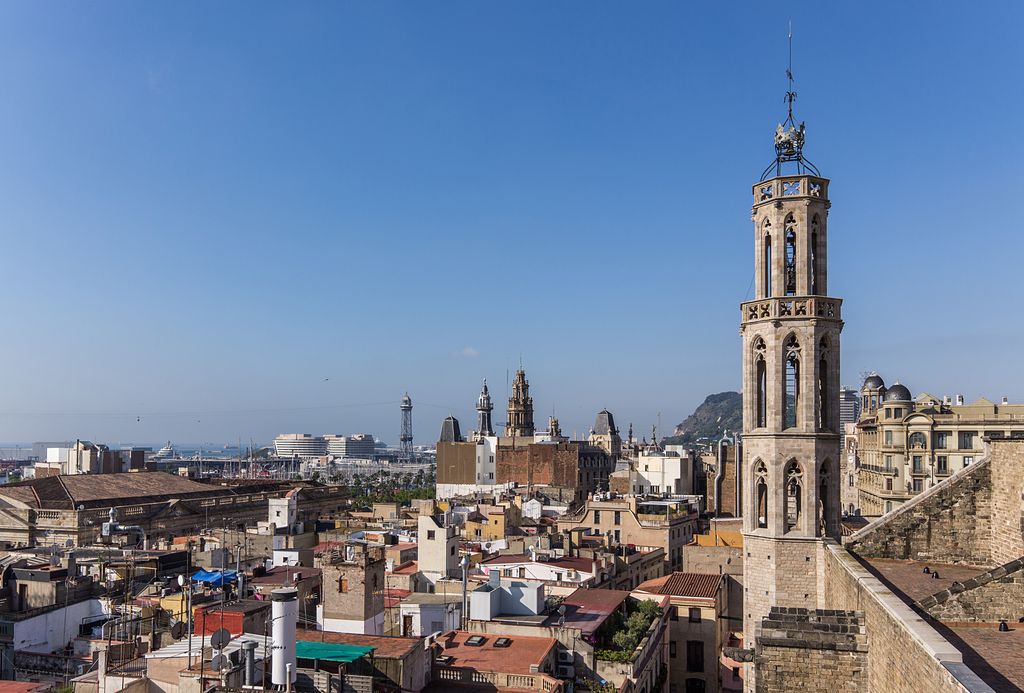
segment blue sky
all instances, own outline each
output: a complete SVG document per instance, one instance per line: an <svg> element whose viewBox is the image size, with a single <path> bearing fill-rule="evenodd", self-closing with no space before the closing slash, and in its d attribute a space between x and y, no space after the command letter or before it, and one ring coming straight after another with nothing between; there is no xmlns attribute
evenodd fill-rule
<svg viewBox="0 0 1024 693"><path fill-rule="evenodd" d="M276 432L368 432L396 441L399 397L410 391L418 441L435 440L441 419L451 411L470 429L480 380L488 377L503 421L506 371L524 361L540 421L554 409L566 431L585 431L603 406L645 432L661 413L663 431L684 418L708 393L739 388L738 303L748 296L753 261L748 189L772 158L772 130L784 113L787 20L793 18L797 115L808 122L808 156L831 178L830 291L844 298L843 381L852 385L866 369L931 393L1023 399L1019 197L1024 175L1021 25L1024 8L1020 3L801 3L774 3L582 2L142 3L6 3L0 7L0 247L4 336L0 343L0 441L88 437L108 442L269 440Z"/></svg>

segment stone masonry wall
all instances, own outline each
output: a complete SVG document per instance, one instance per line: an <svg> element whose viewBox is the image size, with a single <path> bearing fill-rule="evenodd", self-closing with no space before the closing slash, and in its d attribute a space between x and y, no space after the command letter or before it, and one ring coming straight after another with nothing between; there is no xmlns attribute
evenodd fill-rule
<svg viewBox="0 0 1024 693"><path fill-rule="evenodd" d="M990 441L991 451L991 475L992 489L991 512L991 564L1003 564L1024 556L1024 440L999 439Z"/></svg>
<svg viewBox="0 0 1024 693"><path fill-rule="evenodd" d="M959 472L945 482L916 497L896 510L854 534L847 543L851 551L866 557L904 559L977 565L991 565L992 475L991 458L986 459Z"/></svg>
<svg viewBox="0 0 1024 693"><path fill-rule="evenodd" d="M757 641L755 689L757 693L798 690L815 693L856 692L864 691L867 684L867 639L861 613L832 610L809 610L801 608L773 608L768 617L762 622Z"/></svg>
<svg viewBox="0 0 1024 693"><path fill-rule="evenodd" d="M867 657L867 685L864 690L874 693L916 693L923 690L932 693L967 691L974 693L991 690L963 661L962 654L934 630L931 626L862 566L850 553L833 542L828 542L824 552L824 586L827 604L832 608L862 612L869 645Z"/></svg>
<svg viewBox="0 0 1024 693"><path fill-rule="evenodd" d="M981 621L994 622L1004 618L1013 623L1024 616L1024 557L961 583L954 583L949 589L916 602L917 606L935 618L944 621L956 621L960 622Z"/></svg>

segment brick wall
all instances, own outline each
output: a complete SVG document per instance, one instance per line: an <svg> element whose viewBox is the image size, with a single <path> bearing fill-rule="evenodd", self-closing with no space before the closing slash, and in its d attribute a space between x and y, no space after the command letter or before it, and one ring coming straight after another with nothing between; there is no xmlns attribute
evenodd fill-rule
<svg viewBox="0 0 1024 693"><path fill-rule="evenodd" d="M934 618L945 621L987 621L992 622L1004 619L1014 622L1024 614L1024 557L975 577L962 583L955 583L947 590L917 602L917 606Z"/></svg>
<svg viewBox="0 0 1024 693"><path fill-rule="evenodd" d="M848 551L830 541L824 551L824 587L828 604L831 608L860 611L864 615L863 622L870 645L867 655L867 685L864 690L889 693L916 693L923 690L932 693L968 691L992 691L963 662L961 653L926 623L923 619L872 575Z"/></svg>
<svg viewBox="0 0 1024 693"><path fill-rule="evenodd" d="M920 495L853 535L847 545L856 554L871 557L988 565L992 564L990 547L992 502L991 460L987 458L958 473L945 482Z"/></svg>
<svg viewBox="0 0 1024 693"><path fill-rule="evenodd" d="M1024 556L1024 440L1012 440L1004 439L991 441L991 476L992 488L991 511L991 539L990 544L993 564L1002 564Z"/></svg>
<svg viewBox="0 0 1024 693"><path fill-rule="evenodd" d="M802 608L773 608L761 625L755 657L756 673L755 689L757 693L798 690L816 693L829 693L842 691L859 692L866 689L867 679L868 646L862 614L852 611L830 610L810 610Z"/></svg>

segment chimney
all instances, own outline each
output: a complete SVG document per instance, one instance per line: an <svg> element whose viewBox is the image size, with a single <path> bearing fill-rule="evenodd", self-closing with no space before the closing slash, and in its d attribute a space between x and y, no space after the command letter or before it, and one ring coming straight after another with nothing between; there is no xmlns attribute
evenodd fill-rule
<svg viewBox="0 0 1024 693"><path fill-rule="evenodd" d="M1009 404L1008 399L1008 397L1004 395L1002 398L1001 403L1003 405L1007 405Z"/></svg>
<svg viewBox="0 0 1024 693"><path fill-rule="evenodd" d="M255 686L255 650L257 646L256 641L248 640L241 644L244 658L244 686Z"/></svg>
<svg viewBox="0 0 1024 693"><path fill-rule="evenodd" d="M960 406L964 405L964 395L962 394L957 394L956 398L956 402L957 406Z"/></svg>

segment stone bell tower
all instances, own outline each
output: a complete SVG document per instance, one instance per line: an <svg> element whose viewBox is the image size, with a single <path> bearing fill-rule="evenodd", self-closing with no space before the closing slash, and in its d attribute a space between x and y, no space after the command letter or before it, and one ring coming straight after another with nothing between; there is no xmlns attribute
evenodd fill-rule
<svg viewBox="0 0 1024 693"><path fill-rule="evenodd" d="M827 296L828 182L803 155L805 124L793 121L792 104L795 93L788 91L789 117L775 132L776 158L753 187L754 252L756 299L741 304L744 474L743 482L744 592L744 647L755 647L761 622L772 606L823 608L823 538L840 538L839 466L840 450L839 396L841 300Z"/></svg>

